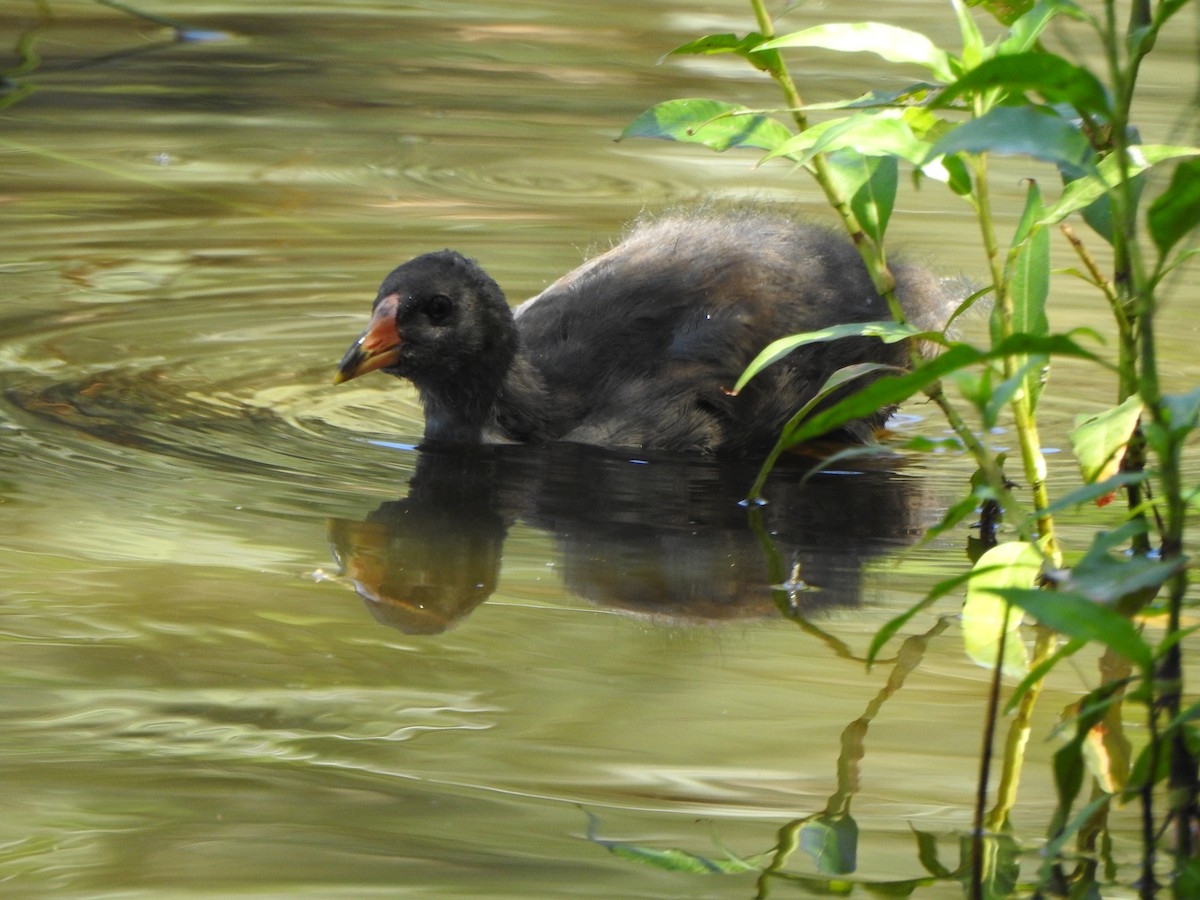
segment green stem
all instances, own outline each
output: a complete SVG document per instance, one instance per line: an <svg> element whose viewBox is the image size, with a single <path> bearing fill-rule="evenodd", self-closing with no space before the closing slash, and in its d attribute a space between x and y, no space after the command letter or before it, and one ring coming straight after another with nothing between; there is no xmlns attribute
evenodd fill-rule
<svg viewBox="0 0 1200 900"><path fill-rule="evenodd" d="M1158 463L1162 499L1165 509L1160 552L1165 561L1183 556L1187 507L1182 475L1182 452L1186 431L1173 421L1163 395L1157 362L1156 329L1157 300L1155 291L1162 260L1151 277L1137 237L1137 199L1134 188L1127 127L1140 65L1153 46L1166 14L1166 4L1160 3L1153 14L1148 0L1134 1L1124 43L1127 59L1122 66L1113 0L1106 0L1104 44L1114 96L1115 111L1112 138L1121 178L1111 196L1114 209L1114 246L1117 269L1115 280L1126 302L1135 338L1131 353L1136 357L1136 385L1156 434L1153 447ZM1194 828L1200 820L1200 788L1197 784L1197 759L1187 745L1184 729L1177 726L1168 735L1159 735L1158 716L1177 723L1183 694L1182 644L1178 639L1188 582L1187 569L1183 567L1167 582L1168 604L1167 648L1160 660L1150 709L1151 755L1161 753L1160 740L1168 743L1168 803L1174 826L1176 866L1186 863L1194 851ZM1153 823L1151 790L1143 790L1144 839L1151 839ZM1154 847L1151 840L1144 846L1146 879L1152 881Z"/></svg>
<svg viewBox="0 0 1200 900"><path fill-rule="evenodd" d="M837 188L830 173L826 157L818 152L810 162L810 171L860 254L876 289L888 304L893 319L901 323L905 321L904 313L895 295L895 279L887 265L884 250L868 237L854 215L847 200ZM1007 496L1007 482L992 456L953 407L938 383L925 389L926 396L942 411L955 434L971 454L999 497ZM781 61L768 70L781 89L798 131L803 132L809 128L802 95L786 67ZM767 477L785 448L780 441L770 452L748 494L748 500L755 501L761 498ZM750 0L759 33L767 40L775 35L774 24L765 7L764 0ZM919 349L913 345L910 349L913 365L919 364L921 357Z"/></svg>
<svg viewBox="0 0 1200 900"><path fill-rule="evenodd" d="M1009 729L995 804L986 817L985 828L993 833L1007 827L1011 810L1015 807L1024 756L1024 750L1031 733L1033 712L1043 683L1039 681L1031 686L1022 696ZM1058 642L1056 633L1046 628L1039 628L1030 669L1035 668L1043 663L1055 652Z"/></svg>
<svg viewBox="0 0 1200 900"><path fill-rule="evenodd" d="M882 249L869 239L851 209L848 201L837 188L831 176L825 154L817 153L809 163L810 170L832 208L863 258L877 290L888 302L896 321L903 321L904 317L894 296L895 280L887 266ZM804 100L786 66L781 63L768 69L782 92L798 131L805 132L809 126L804 110ZM774 26L762 0L749 0L754 12L759 33L766 39L776 36Z"/></svg>
<svg viewBox="0 0 1200 900"><path fill-rule="evenodd" d="M1039 545L1053 565L1061 567L1061 553L1057 540L1053 517L1046 512L1050 504L1046 480L1046 466L1030 396L1023 389L1014 395L1011 405L1024 474L1031 492L1038 533ZM1013 300L995 232L987 170L988 161L985 153L971 157L975 178L975 202L985 250L994 289L994 299L1002 338L1013 335L1014 309ZM1005 379L1015 377L1015 360L1007 356L1003 361Z"/></svg>

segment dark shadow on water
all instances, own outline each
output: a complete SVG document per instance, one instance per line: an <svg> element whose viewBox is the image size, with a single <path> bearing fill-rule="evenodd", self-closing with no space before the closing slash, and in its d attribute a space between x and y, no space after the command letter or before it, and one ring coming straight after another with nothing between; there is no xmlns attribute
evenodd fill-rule
<svg viewBox="0 0 1200 900"><path fill-rule="evenodd" d="M871 560L911 545L934 517L924 492L927 479L904 473L895 457L882 455L849 471L810 473L812 460L790 459L773 473L767 487L768 505L748 508L740 503L757 472L757 465L693 457L641 456L580 445L556 444L543 447L502 446L435 448L419 451L407 492L360 518L330 519L327 534L341 568L378 620L409 633L439 633L459 622L498 589L506 543L517 534L526 571L512 567L512 593L520 597L539 576L548 597L567 592L604 608L663 618L710 621L783 615L796 619L859 603L863 570ZM146 473L161 473L152 456L183 464L181 471L247 481L253 485L369 478L379 462L333 457L331 447L343 452L345 433L303 434L268 410L194 402L170 373L114 370L67 381L10 387L3 396L13 407L52 427L71 429L106 444L145 454ZM114 460L89 443L76 447L68 440L62 450L108 465ZM530 540L529 528L551 536Z"/></svg>
<svg viewBox="0 0 1200 900"><path fill-rule="evenodd" d="M645 615L696 620L721 620L795 613L804 615L859 603L863 570L869 560L915 542L929 518L919 479L898 473L883 460L878 468L812 475L799 463L780 468L772 477L767 506L749 509L740 502L757 469L752 465L691 458L633 457L626 453L566 444L540 448L496 447L422 451L406 497L382 504L362 520L331 519L328 535L341 569L379 621L409 633L438 633L460 622L497 589L506 538L517 521L553 536L557 554L546 574L561 578L567 592L601 606Z"/></svg>

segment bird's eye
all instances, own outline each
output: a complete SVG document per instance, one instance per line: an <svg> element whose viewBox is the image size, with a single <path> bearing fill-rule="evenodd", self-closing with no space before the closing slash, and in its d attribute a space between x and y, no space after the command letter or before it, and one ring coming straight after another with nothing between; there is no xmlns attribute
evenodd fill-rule
<svg viewBox="0 0 1200 900"><path fill-rule="evenodd" d="M434 295L427 300L423 307L423 311L425 315L432 324L439 324L449 316L452 310L452 303L450 299L443 295Z"/></svg>

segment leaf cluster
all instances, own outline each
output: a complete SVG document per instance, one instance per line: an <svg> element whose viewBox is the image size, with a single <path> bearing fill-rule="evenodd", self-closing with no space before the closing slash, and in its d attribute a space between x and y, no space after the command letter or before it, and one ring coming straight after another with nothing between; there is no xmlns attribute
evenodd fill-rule
<svg viewBox="0 0 1200 900"><path fill-rule="evenodd" d="M871 657L921 609L966 584L963 628L970 657L1021 679L1009 707L1032 703L1040 679L1061 660L1092 644L1130 667L1130 675L1107 681L1082 705L1072 738L1055 760L1060 803L1050 834L1054 850L1108 805L1094 800L1072 819L1090 736L1114 725L1112 709L1128 694L1146 704L1154 740L1124 780L1149 808L1153 786L1167 779L1178 835L1200 829L1194 723L1198 707L1183 706L1182 674L1164 683L1162 670L1180 673L1189 562L1183 553L1186 517L1200 487L1186 485L1182 449L1200 423L1200 389L1172 396L1161 391L1155 348L1156 295L1165 277L1197 251L1186 240L1200 222L1200 147L1144 142L1129 118L1140 65L1161 31L1190 0L1135 0L1126 30L1118 27L1114 0L1105 0L1101 13L1072 0L978 0L1004 27L989 40L963 0L952 0L961 46L951 52L919 32L879 22L829 23L776 37L759 0L751 0L760 26L756 33L709 35L677 48L672 55L733 54L776 80L786 101L782 108L754 108L711 99L671 100L650 108L627 127L622 135L701 144L719 152L744 148L812 175L847 229L896 319L786 337L761 351L735 389L790 353L816 342L866 336L909 343L913 350L907 370L858 365L839 371L790 419L750 493L757 500L780 453L871 412L923 393L940 406L962 447L973 455L980 470L967 496L950 507L934 534L960 524L980 506L992 504L1011 522L1009 539L977 554L970 571L933 588L927 600L882 629L871 649ZM978 347L944 333L919 332L906 323L892 295L884 240L901 184L900 167L909 169L914 186L941 182L977 215L988 288L965 300L961 312L986 293L992 301L987 343ZM1084 360L1114 386L1115 407L1078 420L1070 438L1082 485L1055 503L1046 491L1047 467L1038 436L1037 412L1050 366L1061 356ZM919 76L906 85L829 103L806 104L787 73L786 55L796 50L872 54ZM1082 265L1073 271L1095 287L1113 314L1115 358L1091 332L1053 333L1047 311L1052 292L1051 241L1054 227L1062 227ZM1125 510L1067 563L1054 529L1054 514L1079 503L1108 504L1119 491L1129 498ZM1005 239L999 232L989 184L989 160L999 155L1035 162L1017 225ZM1047 47L1048 28L1055 23L1084 30L1104 55L1103 67L1077 62ZM1004 473L1005 455L989 448L989 434L1011 419L1025 493ZM1106 275L1067 223L1077 216L1114 260ZM1066 643L1041 642L1032 657L1021 639L1026 619L1064 637ZM1159 613L1166 619L1165 636L1155 645L1132 616ZM1143 834L1152 884L1153 829ZM1167 188L1147 198L1154 169ZM964 403L977 425L972 426L958 409ZM1197 876L1183 866L1180 879Z"/></svg>

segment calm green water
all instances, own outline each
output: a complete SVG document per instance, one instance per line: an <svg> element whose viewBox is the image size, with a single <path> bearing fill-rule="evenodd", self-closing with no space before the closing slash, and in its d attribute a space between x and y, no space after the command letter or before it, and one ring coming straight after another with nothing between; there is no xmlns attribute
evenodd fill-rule
<svg viewBox="0 0 1200 900"><path fill-rule="evenodd" d="M630 848L681 849L714 860L765 853L789 821L850 810L859 828L856 879L885 882L923 876L911 829L935 833L949 869L969 820L987 675L964 660L951 597L903 632L928 637L915 670L861 663L871 634L961 564L964 532L909 550L969 473L962 459L884 460L862 472L778 479L760 523L736 505L749 471L567 448L444 457L417 454L421 414L410 389L379 376L332 388L333 367L360 327L381 274L411 254L451 245L481 259L516 300L531 294L611 240L638 211L718 197L780 200L823 213L809 185L743 158L612 139L652 102L695 94L774 104L770 88L729 60L654 61L695 34L749 29L749 10L736 0L584 4L179 2L156 9L207 33L176 44L162 28L97 4L0 2L0 63L29 95L0 114L0 635L0 765L6 812L0 820L0 885L6 896L103 897L224 896L753 897L754 875L673 873L631 857ZM898 244L950 272L978 273L967 216L935 192L907 196L893 226ZM1054 803L1046 772L1057 714L1098 677L1088 661L1058 673L1039 706L1016 825L1034 848ZM1193 140L1173 62L1196 52L1185 28L1148 76L1144 128L1158 139ZM1195 384L1196 298L1178 285L1164 347L1178 385ZM813 57L796 64L815 101L860 89L875 78L870 62ZM1091 375L1064 369L1048 428L1059 442L1074 412L1110 403ZM889 19L947 39L952 29L942 2L909 3ZM1093 299L1065 283L1056 316L1099 325ZM898 427L937 435L942 427L915 406ZM791 13L790 29L828 18L817 9ZM787 871L816 874L814 859L798 850ZM850 5L837 18L875 17L878 5ZM807 623L782 616L780 601L813 616ZM779 883L777 895L806 895L811 886ZM953 882L918 895L957 896Z"/></svg>

